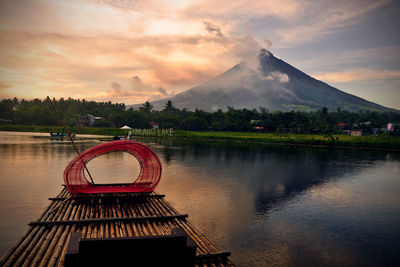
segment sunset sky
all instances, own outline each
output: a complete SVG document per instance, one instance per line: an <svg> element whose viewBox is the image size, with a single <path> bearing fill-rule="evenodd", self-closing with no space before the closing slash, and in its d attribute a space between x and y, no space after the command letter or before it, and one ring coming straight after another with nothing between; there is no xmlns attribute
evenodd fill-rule
<svg viewBox="0 0 400 267"><path fill-rule="evenodd" d="M229 0L197 0L147 1L70 0L66 1L46 0L0 0L0 98L44 98L48 95L57 98L61 97L84 98L88 100L120 102L131 104L168 97L199 84L225 71L243 60L254 66L259 48L267 48L276 56L310 75L339 89L385 106L400 109L400 3L395 0L332 1L328 0Z"/></svg>

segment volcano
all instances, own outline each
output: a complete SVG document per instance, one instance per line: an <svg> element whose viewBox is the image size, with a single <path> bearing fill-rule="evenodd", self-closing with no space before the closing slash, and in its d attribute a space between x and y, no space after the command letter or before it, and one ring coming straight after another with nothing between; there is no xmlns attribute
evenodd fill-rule
<svg viewBox="0 0 400 267"><path fill-rule="evenodd" d="M200 109L206 111L216 111L220 109L224 111L229 107L237 109L241 109L245 108L250 109L262 107L272 111L276 110L287 111L295 110L306 111L316 110L325 107L331 110L340 109L356 112L361 110L382 111L396 111L394 110L341 91L323 82L313 78L282 60L276 57L269 51L262 49L258 57L259 64L258 69L249 68L244 61L240 63L223 73L202 84L180 93L170 98L152 102L154 109L161 110L164 106L167 100L171 100L174 106L178 108L190 110Z"/></svg>

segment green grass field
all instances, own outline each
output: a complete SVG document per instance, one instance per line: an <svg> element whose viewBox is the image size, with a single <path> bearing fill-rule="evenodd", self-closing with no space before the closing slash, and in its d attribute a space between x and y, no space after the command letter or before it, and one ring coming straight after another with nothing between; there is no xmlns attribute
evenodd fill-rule
<svg viewBox="0 0 400 267"><path fill-rule="evenodd" d="M321 135L312 135L267 133L245 132L202 132L175 130L173 136L163 138L173 138L212 141L227 141L248 143L246 142L265 144L285 144L296 145L319 146L359 147L363 147L367 148L400 150L400 138L392 136L362 136L334 135L329 137ZM58 132L63 129L57 126L11 125L0 125L0 131L48 132ZM124 135L126 131L116 128L75 127L69 129L78 134L90 134L114 136L115 135Z"/></svg>
<svg viewBox="0 0 400 267"><path fill-rule="evenodd" d="M46 126L24 125L0 125L0 131L8 131L31 132L40 132L44 133L57 132L61 132L63 128L58 126ZM104 135L108 135L112 136L117 135L124 135L126 131L122 130L118 128L111 128L106 127L102 128L90 127L68 127L68 130L77 134L83 134Z"/></svg>
<svg viewBox="0 0 400 267"><path fill-rule="evenodd" d="M174 137L196 139L239 141L244 142L271 143L284 144L303 145L326 146L336 146L357 147L380 148L400 150L400 138L392 136L357 136L339 135L327 136L306 134L308 135L294 134L262 133L248 132L203 132L181 131L174 131Z"/></svg>

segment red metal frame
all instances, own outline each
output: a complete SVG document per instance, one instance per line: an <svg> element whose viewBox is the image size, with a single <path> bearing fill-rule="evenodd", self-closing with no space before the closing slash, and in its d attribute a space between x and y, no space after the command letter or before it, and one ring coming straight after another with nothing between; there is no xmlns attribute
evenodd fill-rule
<svg viewBox="0 0 400 267"><path fill-rule="evenodd" d="M73 159L67 166L64 171L64 181L67 188L70 193L110 193L133 192L152 192L158 184L160 180L162 171L161 163L157 155L148 147L140 143L132 141L115 141L95 146L85 151ZM108 153L115 152L120 151L129 153L134 156L138 160L141 167L140 173L137 179L131 183L125 184L109 184L105 185L101 184L92 184L86 179L84 171L85 164L96 157Z"/></svg>

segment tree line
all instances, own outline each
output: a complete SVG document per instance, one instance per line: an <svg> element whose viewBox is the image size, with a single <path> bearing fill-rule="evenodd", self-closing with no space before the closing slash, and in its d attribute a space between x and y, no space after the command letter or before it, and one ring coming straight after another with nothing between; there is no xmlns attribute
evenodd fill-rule
<svg viewBox="0 0 400 267"><path fill-rule="evenodd" d="M162 111L153 110L151 103L147 102L137 109L126 108L125 104L106 102L100 102L59 98L61 99L53 99L53 103L62 115L66 124L72 127L78 125L80 115L90 114L103 119L95 120L93 127L120 127L124 125L128 125L133 128L151 128L150 122L157 122L161 128L170 128L200 131L208 130L217 131L249 131L282 132L306 134L313 133L329 134L338 133L343 130L361 129L370 134L374 128L386 128L388 123L400 124L400 113L388 112L362 111L357 113L339 109L331 111L324 107L319 110L310 112L292 111L293 112L270 111L262 107L258 109L236 109L230 106L226 112L219 110L215 112L208 112L201 110L190 111L174 107L172 101L167 101ZM0 124L45 125L60 125L48 101L39 99L27 100L14 98L0 100Z"/></svg>

